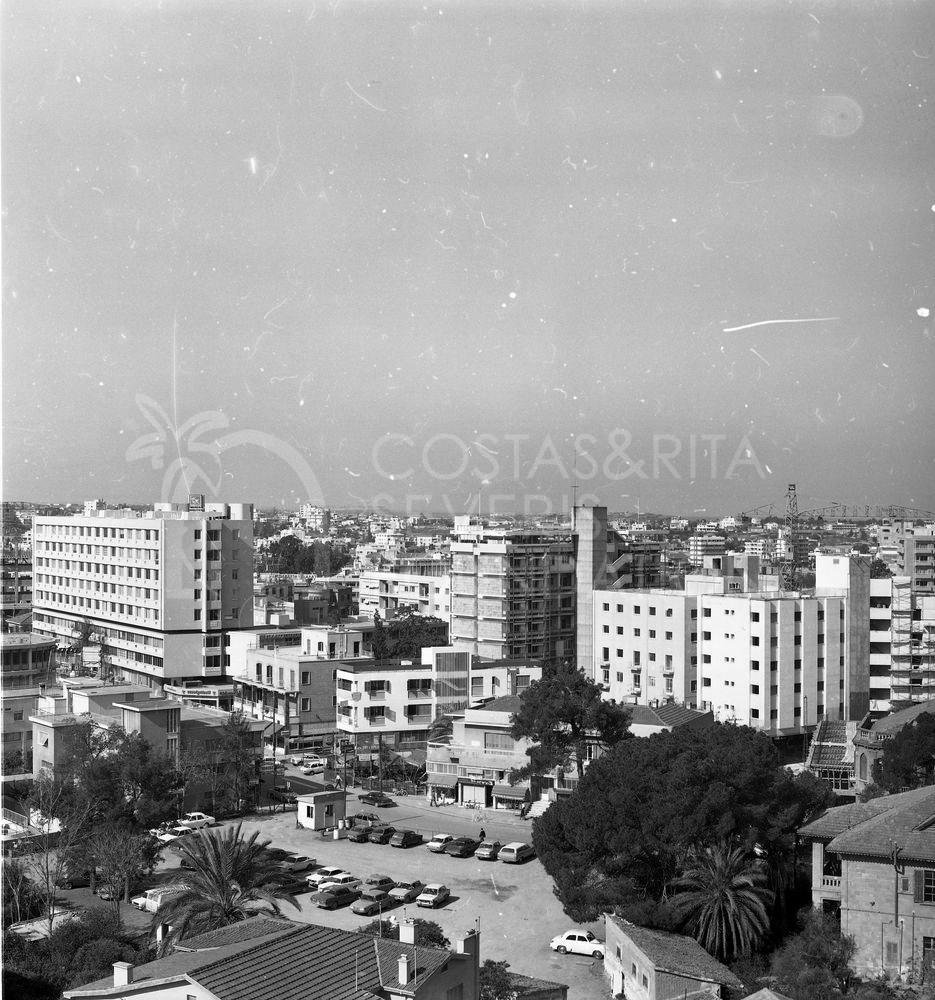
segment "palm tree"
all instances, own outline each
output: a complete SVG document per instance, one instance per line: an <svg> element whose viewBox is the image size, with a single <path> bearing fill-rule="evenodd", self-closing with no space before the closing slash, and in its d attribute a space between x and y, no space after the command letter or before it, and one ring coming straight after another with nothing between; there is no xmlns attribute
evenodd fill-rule
<svg viewBox="0 0 935 1000"><path fill-rule="evenodd" d="M180 890L165 897L153 917L153 930L167 924L170 928L165 944L196 934L224 927L260 913L281 915L280 902L287 902L299 909L299 903L285 885L289 879L268 852L270 840L258 841L258 831L245 839L239 823L223 831L202 832L184 839L179 847L186 870L175 883L166 887Z"/></svg>
<svg viewBox="0 0 935 1000"><path fill-rule="evenodd" d="M684 929L694 936L707 951L724 961L751 950L769 929L768 904L772 896L761 863L751 858L743 848L723 843L692 854L684 871L672 884L675 894L672 900L673 913Z"/></svg>

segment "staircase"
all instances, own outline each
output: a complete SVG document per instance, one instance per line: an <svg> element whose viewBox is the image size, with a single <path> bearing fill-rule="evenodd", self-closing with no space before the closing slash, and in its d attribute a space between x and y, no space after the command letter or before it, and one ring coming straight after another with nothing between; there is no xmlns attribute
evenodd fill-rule
<svg viewBox="0 0 935 1000"><path fill-rule="evenodd" d="M551 804L551 802L547 800L538 800L532 804L527 816L527 818L531 820L543 814Z"/></svg>

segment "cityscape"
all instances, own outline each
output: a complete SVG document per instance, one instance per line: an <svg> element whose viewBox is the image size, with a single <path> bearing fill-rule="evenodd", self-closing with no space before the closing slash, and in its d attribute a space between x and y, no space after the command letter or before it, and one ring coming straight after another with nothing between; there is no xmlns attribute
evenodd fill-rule
<svg viewBox="0 0 935 1000"><path fill-rule="evenodd" d="M935 1000L935 309L931 19L923 5L704 0L477 2L12 0L2 8L4 289L0 602L2 714L2 997L14 1000Z"/></svg>

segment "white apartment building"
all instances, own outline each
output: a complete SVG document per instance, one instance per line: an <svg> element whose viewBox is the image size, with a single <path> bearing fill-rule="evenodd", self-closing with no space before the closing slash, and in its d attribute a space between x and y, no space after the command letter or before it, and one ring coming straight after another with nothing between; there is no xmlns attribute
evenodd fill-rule
<svg viewBox="0 0 935 1000"><path fill-rule="evenodd" d="M705 531L691 535L688 540L688 558L691 565L701 566L706 556L723 555L726 549L726 536ZM697 530L701 531L701 525Z"/></svg>
<svg viewBox="0 0 935 1000"><path fill-rule="evenodd" d="M776 556L776 540L769 537L763 537L744 541L744 553L757 556L763 562L771 562L775 560Z"/></svg>
<svg viewBox="0 0 935 1000"><path fill-rule="evenodd" d="M444 572L445 566L440 561L429 568L439 571L436 576L417 573L389 572L374 570L363 570L359 578L358 601L360 613L371 617L378 612L384 619L394 617L398 612L409 610L425 616L434 616L450 624L451 600L450 592L451 582L450 575Z"/></svg>
<svg viewBox="0 0 935 1000"><path fill-rule="evenodd" d="M253 513L251 504L204 503L203 497L194 497L189 505L160 503L144 515L126 511L93 510L88 516L56 517L37 516L33 519L34 557L33 631L55 637L62 647L70 645L84 621L91 623L91 641L104 641L105 662L115 677L161 691L166 680L218 678L224 673L225 638L229 630L252 626L253 552Z"/></svg>
<svg viewBox="0 0 935 1000"><path fill-rule="evenodd" d="M731 592L732 576L687 577L685 590L595 591L594 618L594 655L610 698L618 702L653 705L671 700L714 713L716 719L750 725L776 736L791 735L815 726L820 719L861 719L869 706L869 566L867 561L828 556L829 563L818 567L820 587L813 596L777 591Z"/></svg>
<svg viewBox="0 0 935 1000"><path fill-rule="evenodd" d="M409 661L364 660L336 663L337 730L360 747L372 747L381 742L388 746L399 746L412 743L425 743L435 712L432 664Z"/></svg>

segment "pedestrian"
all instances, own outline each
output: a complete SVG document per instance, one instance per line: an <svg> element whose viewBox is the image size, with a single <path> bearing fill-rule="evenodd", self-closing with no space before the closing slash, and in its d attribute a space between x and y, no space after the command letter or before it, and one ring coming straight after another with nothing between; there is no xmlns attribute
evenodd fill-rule
<svg viewBox="0 0 935 1000"><path fill-rule="evenodd" d="M481 828L480 832L479 833L479 839L483 842L486 838L486 834L484 828Z"/></svg>

